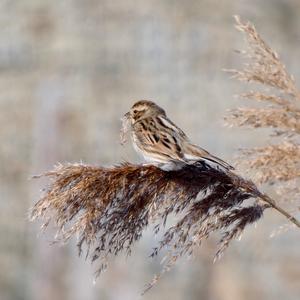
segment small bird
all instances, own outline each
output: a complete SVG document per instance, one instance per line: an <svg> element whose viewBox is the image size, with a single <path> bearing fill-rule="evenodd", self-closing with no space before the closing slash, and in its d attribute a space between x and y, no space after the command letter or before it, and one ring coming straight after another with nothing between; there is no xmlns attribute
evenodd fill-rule
<svg viewBox="0 0 300 300"><path fill-rule="evenodd" d="M208 161L218 165L227 170L234 169L233 167L221 159L213 155L196 145L192 144L186 134L169 119L163 109L152 101L144 100L140 100L131 107L130 111L126 113L122 119L123 123L121 131L121 144L126 143L125 134L130 129L133 145L136 151L141 154L148 163L155 165L164 170L174 170L182 168L186 164L192 164L198 161Z"/></svg>

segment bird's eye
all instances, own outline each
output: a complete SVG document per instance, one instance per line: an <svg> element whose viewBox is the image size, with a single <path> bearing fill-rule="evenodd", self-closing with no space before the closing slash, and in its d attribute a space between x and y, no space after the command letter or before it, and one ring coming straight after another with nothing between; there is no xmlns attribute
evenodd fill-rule
<svg viewBox="0 0 300 300"><path fill-rule="evenodd" d="M136 114L136 113L139 111L135 110L132 112Z"/></svg>

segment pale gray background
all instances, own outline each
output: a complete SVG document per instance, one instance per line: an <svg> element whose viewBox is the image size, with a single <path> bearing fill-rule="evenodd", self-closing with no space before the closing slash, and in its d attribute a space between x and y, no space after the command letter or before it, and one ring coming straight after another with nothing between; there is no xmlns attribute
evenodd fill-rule
<svg viewBox="0 0 300 300"><path fill-rule="evenodd" d="M92 285L94 267L77 256L74 240L69 246L49 246L53 231L38 238L38 225L27 222L27 210L36 201L45 181L28 181L29 177L49 169L57 162L83 162L95 164L110 165L124 160L139 161L129 144L124 149L118 144L120 118L135 100L142 98L155 100L166 109L172 119L188 133L192 140L234 164L234 157L239 147L266 143L266 132L223 128L223 118L227 109L241 105L243 101L234 99L233 95L244 90L244 86L233 81L221 69L241 66L241 61L234 51L243 47L243 38L233 27L233 15L238 14L254 23L265 38L281 55L288 68L300 83L300 2L296 0L217 1L213 0L160 1L62 0L27 0L22 1L2 0L0 4L0 255L0 300L57 299L73 300L88 299L137 299L144 286L160 268L159 259L153 261L148 256L157 242L148 232L135 249L131 258L121 257L111 263L110 268ZM216 247L214 239L209 240L191 260L181 262L169 273L143 299L148 299L263 300L300 299L300 271L299 232L294 231L269 239L270 232L285 221L275 213L267 212L265 218L255 227L247 229L241 241L233 244L219 263L211 264Z"/></svg>

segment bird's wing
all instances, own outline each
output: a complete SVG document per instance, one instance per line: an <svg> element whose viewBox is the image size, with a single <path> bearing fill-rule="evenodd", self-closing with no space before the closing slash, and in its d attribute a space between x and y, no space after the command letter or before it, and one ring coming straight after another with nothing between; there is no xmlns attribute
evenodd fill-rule
<svg viewBox="0 0 300 300"><path fill-rule="evenodd" d="M182 140L180 139L188 140L188 138L184 132L175 124L169 119L161 116L158 116L156 119L157 122L160 123L161 126L166 128L166 130L170 132L172 135L176 137L176 138Z"/></svg>
<svg viewBox="0 0 300 300"><path fill-rule="evenodd" d="M172 160L178 160L183 161L184 157L182 149L180 143L180 139L177 137L172 128L164 126L160 126L157 122L157 118L148 118L135 123L134 127L134 131L141 148L146 152L155 154L160 155Z"/></svg>
<svg viewBox="0 0 300 300"><path fill-rule="evenodd" d="M190 160L204 159L210 161L219 165L230 171L235 168L223 160L211 154L204 149L198 146L194 145L190 143L189 139L183 131L170 120L168 118L160 117L156 118L161 121L168 132L172 135L175 140L176 138L176 144L180 146L180 153L181 157L185 160ZM189 149L189 151L185 150ZM188 145L188 147L185 146Z"/></svg>
<svg viewBox="0 0 300 300"><path fill-rule="evenodd" d="M178 148L178 153L180 154L180 158L187 162L187 160L192 159L190 160L204 159L215 163L223 167L228 170L234 168L226 162L219 158L210 154L209 152L202 148L198 146L191 144L188 137L186 135L180 128L173 123L170 119L158 116L156 121L160 121L165 129L166 133L172 136L173 139ZM186 149L185 145L189 145L192 151L188 151L191 153L186 153Z"/></svg>

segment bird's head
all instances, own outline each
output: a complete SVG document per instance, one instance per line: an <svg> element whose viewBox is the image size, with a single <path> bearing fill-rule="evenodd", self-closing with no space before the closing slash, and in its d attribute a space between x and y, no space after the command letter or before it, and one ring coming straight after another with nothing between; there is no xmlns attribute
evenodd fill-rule
<svg viewBox="0 0 300 300"><path fill-rule="evenodd" d="M123 116L122 121L122 126L120 134L121 140L121 144L124 144L126 141L126 134L132 125L134 125L136 122L149 117L161 116L159 115L165 116L166 114L164 110L156 104L154 102L147 100L140 100L135 103L127 113Z"/></svg>
<svg viewBox="0 0 300 300"><path fill-rule="evenodd" d="M129 119L130 123L133 124L138 121L149 117L161 115L166 115L165 111L163 109L153 102L148 100L141 100L137 102L136 102L131 108L128 113L125 114L125 117Z"/></svg>

